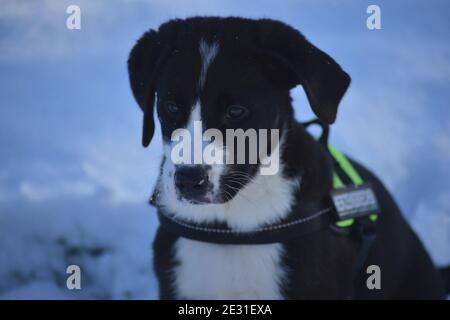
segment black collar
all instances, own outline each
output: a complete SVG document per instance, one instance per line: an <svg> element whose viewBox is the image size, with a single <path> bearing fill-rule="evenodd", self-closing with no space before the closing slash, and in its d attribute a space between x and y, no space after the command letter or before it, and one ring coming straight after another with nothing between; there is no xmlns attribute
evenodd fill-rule
<svg viewBox="0 0 450 320"><path fill-rule="evenodd" d="M285 221L275 224L260 227L253 230L240 232L231 229L225 226L213 225L198 225L176 218L160 209L158 209L158 215L161 227L178 236L199 241L220 244L265 244L281 242L315 232L329 227L333 220L332 211L332 207L327 207L307 216Z"/></svg>

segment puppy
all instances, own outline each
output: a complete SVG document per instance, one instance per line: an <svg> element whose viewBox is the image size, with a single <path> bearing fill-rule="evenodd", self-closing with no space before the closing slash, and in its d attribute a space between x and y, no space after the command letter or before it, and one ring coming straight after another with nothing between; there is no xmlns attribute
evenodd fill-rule
<svg viewBox="0 0 450 320"><path fill-rule="evenodd" d="M298 31L280 22L267 19L255 20L239 18L196 17L183 20L172 20L161 25L159 29L146 32L132 49L128 62L130 82L135 99L144 113L142 143L148 146L154 133L153 113L155 104L162 131L164 154L154 199L162 221L177 223L180 230L160 227L154 242L154 267L158 278L161 299L259 299L442 298L444 294L441 280L422 244L403 218L398 207L382 183L368 170L356 163L352 163L364 181L369 181L379 203L376 237L359 268L355 268L361 246L352 238L327 227L299 236L286 236L282 228L272 240L251 240L255 230L274 230L278 226L292 226L292 221L310 222L329 201L335 165L326 148L318 142L294 119L290 90L300 84L305 91L311 108L321 122L329 125L335 121L338 105L350 83L350 78L331 57L313 45ZM173 133L181 127L195 134L196 123L201 134L213 127L225 136L227 129L279 130L279 141L273 144L270 153L279 152L279 162L274 174L262 174L263 164L259 159L256 163L181 164L173 160ZM216 230L218 234L248 234L248 242L229 243L225 240L196 239L196 235L207 230ZM379 266L381 281L379 288L368 289L366 268L371 265ZM216 150L230 152L219 145Z"/></svg>

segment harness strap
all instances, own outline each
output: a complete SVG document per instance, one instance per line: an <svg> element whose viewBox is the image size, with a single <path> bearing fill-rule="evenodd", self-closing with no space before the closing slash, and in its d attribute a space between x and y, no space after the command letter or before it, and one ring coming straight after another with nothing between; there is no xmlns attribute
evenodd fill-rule
<svg viewBox="0 0 450 320"><path fill-rule="evenodd" d="M359 186L363 185L364 181L350 162L343 154L334 147L332 145L328 145L328 150L330 154L336 162L339 167L347 176L350 180L355 186ZM337 172L337 169L333 173L333 189L339 189L347 187L342 181ZM346 219L336 222L336 226L344 228L349 227L353 225L356 219L351 219ZM376 212L369 215L369 219L374 222L379 218Z"/></svg>
<svg viewBox="0 0 450 320"><path fill-rule="evenodd" d="M354 239L358 246L358 253L355 264L355 270L360 271L364 265L370 250L372 244L376 237L376 222L378 218L377 212L373 212L368 215L360 216L353 218L341 219L336 222L334 230L340 231L350 235ZM333 190L342 190L350 186L359 187L363 185L364 181L353 166L346 156L328 143L329 130L329 126L317 119L304 123L305 128L313 123L322 127L322 134L318 140L327 150L334 161L335 165L335 169L333 172Z"/></svg>
<svg viewBox="0 0 450 320"><path fill-rule="evenodd" d="M338 228L351 228L351 235L358 245L358 254L354 265L356 272L362 269L365 263L372 245L376 237L376 223L378 216L376 212L374 212L368 215L360 217L341 220L335 223ZM364 182L363 180L350 162L344 155L331 145L328 145L328 149L331 155L337 163L339 167L347 176L355 186L361 186ZM343 183L338 174L334 171L333 176L333 189L342 189L346 187Z"/></svg>

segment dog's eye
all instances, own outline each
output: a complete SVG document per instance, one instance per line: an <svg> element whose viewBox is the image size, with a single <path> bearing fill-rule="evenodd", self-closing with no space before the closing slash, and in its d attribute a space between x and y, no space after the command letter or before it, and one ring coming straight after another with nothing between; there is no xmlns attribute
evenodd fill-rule
<svg viewBox="0 0 450 320"><path fill-rule="evenodd" d="M226 118L233 121L240 120L244 118L248 113L249 112L248 109L242 106L236 105L232 105L228 107L226 113Z"/></svg>
<svg viewBox="0 0 450 320"><path fill-rule="evenodd" d="M166 108L170 113L175 114L179 112L180 108L178 105L173 102L167 102L166 104Z"/></svg>

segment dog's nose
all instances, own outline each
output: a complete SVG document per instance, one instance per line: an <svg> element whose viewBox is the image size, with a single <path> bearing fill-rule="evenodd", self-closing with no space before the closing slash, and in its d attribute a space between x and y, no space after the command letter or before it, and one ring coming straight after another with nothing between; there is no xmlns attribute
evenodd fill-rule
<svg viewBox="0 0 450 320"><path fill-rule="evenodd" d="M201 196L205 195L208 189L209 183L208 178L208 174L206 169L200 166L183 166L176 169L175 176L175 184L178 190L183 197L189 199L197 199Z"/></svg>

